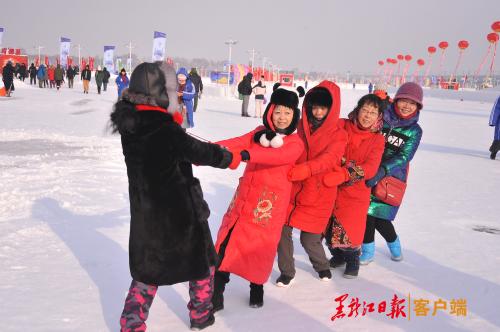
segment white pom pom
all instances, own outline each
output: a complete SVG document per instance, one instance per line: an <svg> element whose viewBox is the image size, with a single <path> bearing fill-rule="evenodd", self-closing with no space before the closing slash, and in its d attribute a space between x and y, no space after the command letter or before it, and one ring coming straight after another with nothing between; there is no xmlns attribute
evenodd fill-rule
<svg viewBox="0 0 500 332"><path fill-rule="evenodd" d="M264 147L268 147L270 146L270 142L271 141L267 140L265 133L263 134L262 134L259 140L260 144Z"/></svg>
<svg viewBox="0 0 500 332"><path fill-rule="evenodd" d="M278 134L271 140L270 145L274 148L278 148L282 146L284 142L283 141L282 135Z"/></svg>

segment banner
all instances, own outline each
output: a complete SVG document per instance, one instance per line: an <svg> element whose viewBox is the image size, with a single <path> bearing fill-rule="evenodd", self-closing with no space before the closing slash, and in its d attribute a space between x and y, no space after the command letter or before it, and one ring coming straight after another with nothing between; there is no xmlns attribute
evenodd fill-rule
<svg viewBox="0 0 500 332"><path fill-rule="evenodd" d="M94 66L95 58L93 57L89 57L88 60L89 69L92 71L94 70Z"/></svg>
<svg viewBox="0 0 500 332"><path fill-rule="evenodd" d="M116 64L115 67L117 71L120 71L123 67L122 60L121 58L117 58L116 60Z"/></svg>
<svg viewBox="0 0 500 332"><path fill-rule="evenodd" d="M36 56L35 59L35 67L36 67L38 68L40 64L40 57Z"/></svg>
<svg viewBox="0 0 500 332"><path fill-rule="evenodd" d="M152 57L152 61L163 61L165 57L166 38L166 34L161 32L155 31L154 32L153 48Z"/></svg>
<svg viewBox="0 0 500 332"><path fill-rule="evenodd" d="M70 53L71 41L69 38L61 37L60 40L60 51L59 62L61 66L61 67L66 68L67 66L67 59Z"/></svg>
<svg viewBox="0 0 500 332"><path fill-rule="evenodd" d="M45 58L44 62L47 67L49 64L49 57L47 56L45 56Z"/></svg>
<svg viewBox="0 0 500 332"><path fill-rule="evenodd" d="M115 73L114 66L114 52L115 46L104 46L104 51L103 64L107 69L110 73Z"/></svg>
<svg viewBox="0 0 500 332"><path fill-rule="evenodd" d="M0 45L2 44L2 40L4 31L4 28L2 27L0 27Z"/></svg>

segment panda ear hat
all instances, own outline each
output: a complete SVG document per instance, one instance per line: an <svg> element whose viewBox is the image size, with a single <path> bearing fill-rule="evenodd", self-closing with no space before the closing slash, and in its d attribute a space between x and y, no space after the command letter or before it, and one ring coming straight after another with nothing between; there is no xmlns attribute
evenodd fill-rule
<svg viewBox="0 0 500 332"><path fill-rule="evenodd" d="M270 100L270 104L278 105L282 105L292 109L298 109L299 99L305 95L305 91L303 87L300 86L295 89L291 87L285 86L279 83L275 83L273 87L273 92Z"/></svg>

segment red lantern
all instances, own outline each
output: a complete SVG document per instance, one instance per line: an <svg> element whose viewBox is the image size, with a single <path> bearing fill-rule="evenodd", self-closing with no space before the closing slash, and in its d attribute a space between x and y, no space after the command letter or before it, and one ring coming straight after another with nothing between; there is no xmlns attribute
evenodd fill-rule
<svg viewBox="0 0 500 332"><path fill-rule="evenodd" d="M425 61L422 59L418 59L417 62L418 66L424 66L425 65Z"/></svg>
<svg viewBox="0 0 500 332"><path fill-rule="evenodd" d="M379 62L378 60L378 64L381 66L385 65L384 64L384 61L380 60Z"/></svg>
<svg viewBox="0 0 500 332"><path fill-rule="evenodd" d="M404 57L402 54L398 54L397 57L397 59L401 61L402 59L403 61Z"/></svg>
<svg viewBox="0 0 500 332"><path fill-rule="evenodd" d="M487 35L487 39L490 43L494 43L498 42L499 38L499 36L496 32L492 32Z"/></svg>
<svg viewBox="0 0 500 332"><path fill-rule="evenodd" d="M443 41L439 43L438 46L440 49L445 50L449 46L448 42L444 41Z"/></svg>
<svg viewBox="0 0 500 332"><path fill-rule="evenodd" d="M432 54L436 52L436 47L432 46L431 46L429 47L428 48L428 53Z"/></svg>
<svg viewBox="0 0 500 332"><path fill-rule="evenodd" d="M468 41L464 40L462 40L458 42L458 47L462 50L468 49L469 45Z"/></svg>
<svg viewBox="0 0 500 332"><path fill-rule="evenodd" d="M398 62L399 61L395 59L391 59L393 64L397 64Z"/></svg>
<svg viewBox="0 0 500 332"><path fill-rule="evenodd" d="M492 30L498 33L500 33L500 21L498 21L494 22L491 26Z"/></svg>
<svg viewBox="0 0 500 332"><path fill-rule="evenodd" d="M407 62L412 60L412 56L410 55L405 55L404 59L406 60L404 61L408 61Z"/></svg>

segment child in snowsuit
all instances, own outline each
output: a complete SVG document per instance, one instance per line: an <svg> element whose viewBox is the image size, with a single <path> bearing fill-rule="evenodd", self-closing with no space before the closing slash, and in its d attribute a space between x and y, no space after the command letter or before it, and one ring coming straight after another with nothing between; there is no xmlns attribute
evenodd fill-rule
<svg viewBox="0 0 500 332"><path fill-rule="evenodd" d="M145 331L149 309L159 286L189 281L190 299L188 306L192 330L201 329L214 323L211 300L216 255L207 221L210 212L207 204L204 200L199 180L192 175L192 163L220 168L236 168L240 160L232 158L232 153L215 144L201 142L186 134L178 123L182 121L178 113L172 114L169 109L176 109L175 82L172 89L167 89L175 80L175 69L163 70L158 63L143 63L136 67L132 75L129 88L123 91L121 99L115 104L111 117L112 131L120 133L129 183L130 211L131 215L129 249L129 259L132 281L120 321L121 332Z"/></svg>
<svg viewBox="0 0 500 332"><path fill-rule="evenodd" d="M213 303L215 311L223 309L223 293L231 272L250 281L250 307L258 308L263 306L263 285L270 276L282 228L285 220L292 185L287 178L288 173L304 150L303 143L295 132L300 114L298 107L299 98L296 92L282 88L276 83L269 104L264 112L263 125L242 136L218 142L218 144L229 147L233 151L241 151L242 160L247 162L245 170L223 220L217 236L216 247L220 260L215 277ZM299 96L304 94L304 89L298 87Z"/></svg>

